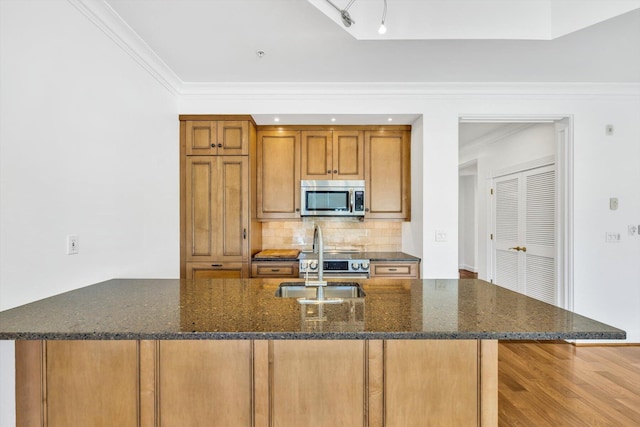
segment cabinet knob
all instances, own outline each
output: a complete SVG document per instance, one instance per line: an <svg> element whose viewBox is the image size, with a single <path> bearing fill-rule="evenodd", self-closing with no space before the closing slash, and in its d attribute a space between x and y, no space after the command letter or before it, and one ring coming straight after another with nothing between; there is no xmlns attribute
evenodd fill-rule
<svg viewBox="0 0 640 427"><path fill-rule="evenodd" d="M327 174L330 174L331 172L331 170L327 170Z"/></svg>
<svg viewBox="0 0 640 427"><path fill-rule="evenodd" d="M295 211L298 212L300 211L300 208L296 208Z"/></svg>
<svg viewBox="0 0 640 427"><path fill-rule="evenodd" d="M366 207L365 212L369 212L369 210L371 209L367 208Z"/></svg>
<svg viewBox="0 0 640 427"><path fill-rule="evenodd" d="M333 173L336 174L338 173L338 170L334 170Z"/></svg>
<svg viewBox="0 0 640 427"><path fill-rule="evenodd" d="M246 229L247 228L243 229L243 239L246 239L247 235L247 233Z"/></svg>
<svg viewBox="0 0 640 427"><path fill-rule="evenodd" d="M217 146L220 148L222 148L222 144L220 142Z"/></svg>
<svg viewBox="0 0 640 427"><path fill-rule="evenodd" d="M216 146L216 144L214 143L210 145L212 146L210 147L215 148Z"/></svg>

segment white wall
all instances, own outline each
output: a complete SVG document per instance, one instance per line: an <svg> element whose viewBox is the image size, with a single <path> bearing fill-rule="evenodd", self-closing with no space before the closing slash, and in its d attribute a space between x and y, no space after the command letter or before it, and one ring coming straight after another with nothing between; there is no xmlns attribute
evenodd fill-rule
<svg viewBox="0 0 640 427"><path fill-rule="evenodd" d="M178 124L176 99L67 1L2 1L0 5L0 269L0 310L114 277L179 277L179 241ZM13 342L0 342L0 426L14 425ZM80 242L80 254L66 255L67 234L78 234Z"/></svg>
<svg viewBox="0 0 640 427"><path fill-rule="evenodd" d="M459 228L458 253L458 262L459 268L474 272L477 272L476 261L476 236L477 232L476 219L476 174L472 175L460 175L459 180L459 204L458 208L459 214L458 224Z"/></svg>

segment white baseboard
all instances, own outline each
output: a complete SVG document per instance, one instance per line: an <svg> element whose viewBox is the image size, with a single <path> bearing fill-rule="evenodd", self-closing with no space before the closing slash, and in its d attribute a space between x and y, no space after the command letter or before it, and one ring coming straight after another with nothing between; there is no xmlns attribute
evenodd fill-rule
<svg viewBox="0 0 640 427"><path fill-rule="evenodd" d="M465 270L470 271L474 273L477 273L477 271L475 267L464 264L460 264L459 267L460 270Z"/></svg>

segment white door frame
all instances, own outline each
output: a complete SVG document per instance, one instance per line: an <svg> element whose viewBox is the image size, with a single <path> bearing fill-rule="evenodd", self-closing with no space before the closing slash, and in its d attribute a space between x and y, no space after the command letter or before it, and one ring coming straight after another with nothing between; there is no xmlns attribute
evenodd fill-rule
<svg viewBox="0 0 640 427"><path fill-rule="evenodd" d="M557 277L560 282L558 299L561 307L572 311L574 306L574 286L573 261L574 257L573 232L574 159L573 118L570 114L556 115L543 114L537 115L470 115L459 116L459 123L556 123L556 150L555 159L557 182L556 218L557 226L556 255ZM492 242L487 235L486 253L487 271L491 271L493 261L492 248ZM487 203L487 230L493 230L491 203ZM494 171L487 180L486 194L488 194L492 179L496 176Z"/></svg>

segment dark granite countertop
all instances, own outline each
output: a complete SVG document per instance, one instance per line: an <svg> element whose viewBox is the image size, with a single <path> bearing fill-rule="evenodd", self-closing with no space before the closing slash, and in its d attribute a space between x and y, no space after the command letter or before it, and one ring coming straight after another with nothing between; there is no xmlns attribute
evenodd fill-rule
<svg viewBox="0 0 640 427"><path fill-rule="evenodd" d="M366 293L364 298L347 299L340 305L300 305L295 298L278 298L273 295L282 279L229 279L207 280L149 279L113 279L35 302L0 313L0 339L105 339L419 339L529 339L544 340L567 339L625 339L624 331L550 305L480 280L411 280L369 279L360 281Z"/></svg>

